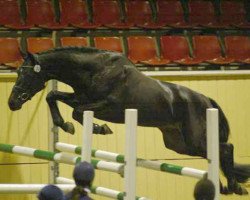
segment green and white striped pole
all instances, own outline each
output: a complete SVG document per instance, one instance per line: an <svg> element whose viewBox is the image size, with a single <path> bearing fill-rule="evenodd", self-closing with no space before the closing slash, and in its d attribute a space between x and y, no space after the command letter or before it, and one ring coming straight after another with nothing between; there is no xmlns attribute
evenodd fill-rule
<svg viewBox="0 0 250 200"><path fill-rule="evenodd" d="M195 178L200 179L204 177L207 177L207 171L197 169L188 167L184 167L156 161L152 161L138 158L137 161L137 166L154 170L159 171L177 174L179 175L192 177ZM95 158L103 159L114 162L123 163L124 163L124 155L119 154L100 150L92 149L92 157L97 157ZM56 149L63 152L67 152L72 153L81 154L81 147L79 146L64 143L58 142L56 144Z"/></svg>
<svg viewBox="0 0 250 200"><path fill-rule="evenodd" d="M0 194L37 194L41 189L47 185L48 184L0 184ZM114 199L123 200L124 198L124 192L122 192L110 189L103 187L96 186L92 186L90 189L91 193L102 196L107 197ZM73 180L60 177L56 179L58 183L56 186L66 193L71 191L75 187L74 182ZM148 200L147 198L143 197L136 197L136 200Z"/></svg>
<svg viewBox="0 0 250 200"><path fill-rule="evenodd" d="M124 192L122 192L115 190L103 187L97 186L92 186L90 189L91 193L96 194L102 196L103 196L114 199L123 200L125 196ZM57 176L56 181L59 185L62 184L75 184L73 180L66 178L62 177L58 177ZM134 199L139 200L148 200L147 198L143 197L137 197Z"/></svg>
<svg viewBox="0 0 250 200"><path fill-rule="evenodd" d="M0 151L10 153L22 155L51 161L55 161L55 162L68 164L75 165L75 164L80 162L81 161L81 157L75 156L68 154L62 153L58 153L47 151L32 148L14 145L6 144L1 144L0 142ZM120 174L123 175L124 168L124 164L117 163L104 161L101 160L91 159L91 164L97 169L98 169L106 171L115 172Z"/></svg>

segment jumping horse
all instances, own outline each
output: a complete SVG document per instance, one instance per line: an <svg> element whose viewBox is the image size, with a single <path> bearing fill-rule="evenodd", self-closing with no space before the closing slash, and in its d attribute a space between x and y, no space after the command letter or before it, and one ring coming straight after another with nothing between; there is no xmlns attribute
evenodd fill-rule
<svg viewBox="0 0 250 200"><path fill-rule="evenodd" d="M221 186L221 193L226 194L236 193L241 195L247 194L247 190L239 184L245 182L250 176L250 165L235 164L233 153L234 149L233 145L227 142L230 130L227 119L219 106L214 100L183 86L178 85L153 79L146 76L137 70L131 61L127 59L124 55L119 53L87 47L64 47L62 48L57 48L36 54L26 53L23 64L18 70L18 77L9 98L9 106L11 110L19 110L25 102L29 100L38 92L45 88L45 83L49 80L54 79L64 83L72 87L74 92L70 93L56 91L52 91L48 94L46 99L50 109L54 124L60 127L65 131L74 134L74 128L72 124L63 120L56 103L58 101L65 103L73 108L72 118L82 124L82 115L84 110L91 110L95 112L95 117L99 119L115 123L124 123L124 110L127 108L133 108L138 109L138 125L148 127L158 127L162 133L165 146L170 149L178 153L193 156L200 156L206 158L206 108L218 108L219 114L220 166L227 180L227 186ZM102 125L94 124L94 128L93 132L97 134L110 134L112 132L106 124Z"/></svg>

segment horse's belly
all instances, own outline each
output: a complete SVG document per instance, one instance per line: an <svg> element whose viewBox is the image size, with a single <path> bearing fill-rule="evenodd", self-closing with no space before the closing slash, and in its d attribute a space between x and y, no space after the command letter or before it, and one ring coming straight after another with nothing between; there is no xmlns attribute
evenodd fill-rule
<svg viewBox="0 0 250 200"><path fill-rule="evenodd" d="M171 113L161 112L151 111L150 109L146 110L138 108L135 109L138 109L138 125L142 126L151 127L160 127L172 122L173 122L173 118L171 115ZM124 119L125 109L127 108L119 108L111 107L108 109L97 111L95 111L95 117L101 120L102 120L115 123L124 123L125 117Z"/></svg>
<svg viewBox="0 0 250 200"><path fill-rule="evenodd" d="M101 120L102 120L114 123L124 123L124 112L125 114L124 110L114 108L109 110L95 111L95 117Z"/></svg>
<svg viewBox="0 0 250 200"><path fill-rule="evenodd" d="M142 126L153 127L159 127L167 125L165 124L173 123L174 120L171 112L161 111L156 112L158 111L156 110L150 111L150 109L145 111L144 109L143 111L139 109L138 114L138 124Z"/></svg>

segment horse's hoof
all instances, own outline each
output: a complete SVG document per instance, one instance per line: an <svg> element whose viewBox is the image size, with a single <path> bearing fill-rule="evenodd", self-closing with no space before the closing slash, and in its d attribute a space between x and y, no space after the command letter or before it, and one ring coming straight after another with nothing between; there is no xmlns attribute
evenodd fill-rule
<svg viewBox="0 0 250 200"><path fill-rule="evenodd" d="M234 193L240 195L247 195L248 193L248 191L246 190L247 189L241 186L239 186L235 189Z"/></svg>
<svg viewBox="0 0 250 200"><path fill-rule="evenodd" d="M101 124L101 129L100 134L106 135L109 134L113 134L112 130L109 128L107 124L103 124L102 126Z"/></svg>
<svg viewBox="0 0 250 200"><path fill-rule="evenodd" d="M232 193L234 192L228 191L230 190L226 187L225 186L221 186L220 189L220 193L224 195L234 194Z"/></svg>
<svg viewBox="0 0 250 200"><path fill-rule="evenodd" d="M103 135L112 134L113 133L111 129L105 124L100 126L100 125L95 124L93 128L93 133L95 134L99 134Z"/></svg>
<svg viewBox="0 0 250 200"><path fill-rule="evenodd" d="M72 123L70 122L65 122L62 127L62 128L64 131L69 133L73 135L75 133L75 129Z"/></svg>

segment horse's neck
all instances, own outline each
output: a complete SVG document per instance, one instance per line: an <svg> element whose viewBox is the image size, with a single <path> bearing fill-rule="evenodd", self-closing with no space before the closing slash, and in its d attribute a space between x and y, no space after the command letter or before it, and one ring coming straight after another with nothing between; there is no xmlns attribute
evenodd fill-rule
<svg viewBox="0 0 250 200"><path fill-rule="evenodd" d="M82 70L84 70L83 66L80 67L76 65L72 64L72 60L69 54L65 56L65 52L64 54L56 53L52 53L54 54L43 56L41 58L41 64L45 66L47 73L47 80L55 79L56 80L64 83L70 86L75 89L75 88L79 87L80 83L83 83L82 76Z"/></svg>

